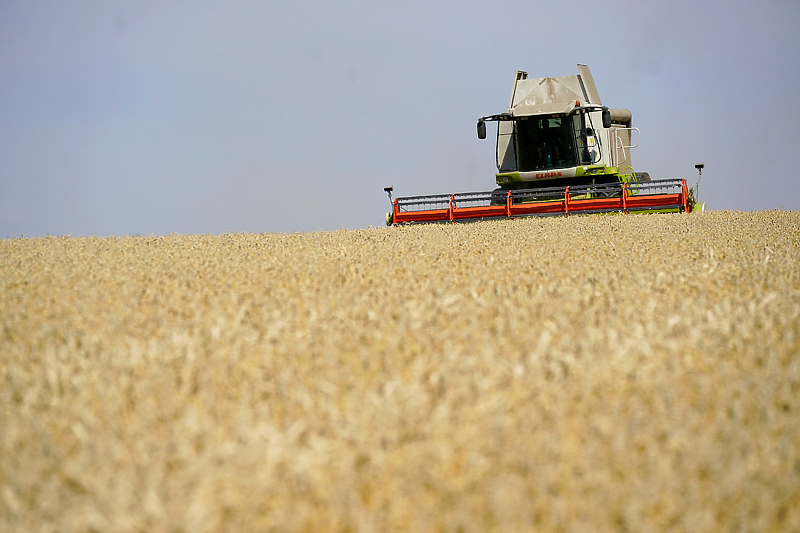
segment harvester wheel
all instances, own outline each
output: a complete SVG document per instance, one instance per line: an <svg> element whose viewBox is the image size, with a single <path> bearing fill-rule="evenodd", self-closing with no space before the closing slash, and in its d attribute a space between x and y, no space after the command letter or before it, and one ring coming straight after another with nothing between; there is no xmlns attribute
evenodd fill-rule
<svg viewBox="0 0 800 533"><path fill-rule="evenodd" d="M507 201L508 190L500 188L493 190L490 200L490 205L495 206L501 205L505 205Z"/></svg>

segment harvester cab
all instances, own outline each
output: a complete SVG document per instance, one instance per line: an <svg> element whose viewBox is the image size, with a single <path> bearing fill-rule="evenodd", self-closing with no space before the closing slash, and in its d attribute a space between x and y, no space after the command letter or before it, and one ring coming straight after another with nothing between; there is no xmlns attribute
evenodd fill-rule
<svg viewBox="0 0 800 533"><path fill-rule="evenodd" d="M502 113L481 117L478 121L478 138L486 138L486 121L497 121L497 167L496 182L504 191L529 187L535 182L537 186L572 185L583 185L647 180L647 173L634 174L629 151L638 144L639 130L631 126L631 113L626 109L613 109L603 106L588 66L578 65L578 75L530 79L524 71L516 72L508 111ZM632 136L637 142L631 143Z"/></svg>
<svg viewBox="0 0 800 533"><path fill-rule="evenodd" d="M487 122L497 122L496 182L499 187L491 191L392 198L390 187L385 189L392 203L392 210L386 217L387 225L422 222L437 222L581 213L690 211L696 207L696 188L690 192L683 178L651 180L647 172L635 173L631 161L631 150L638 145L639 129L632 127L632 113L626 109L609 108L602 104L589 67L578 64L578 75L529 79L526 72L516 71L508 111L482 117L477 122L478 138L486 139Z"/></svg>

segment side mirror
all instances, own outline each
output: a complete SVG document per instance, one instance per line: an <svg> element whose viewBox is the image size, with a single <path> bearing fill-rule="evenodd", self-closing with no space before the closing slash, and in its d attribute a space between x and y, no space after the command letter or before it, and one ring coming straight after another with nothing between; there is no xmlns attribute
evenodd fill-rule
<svg viewBox="0 0 800 533"><path fill-rule="evenodd" d="M612 122L610 110L606 109L604 109L602 113L602 120L603 126L606 130L607 129L611 128Z"/></svg>
<svg viewBox="0 0 800 533"><path fill-rule="evenodd" d="M479 139L485 139L486 137L486 126L485 121L481 119L481 120L478 121L477 126L477 134Z"/></svg>

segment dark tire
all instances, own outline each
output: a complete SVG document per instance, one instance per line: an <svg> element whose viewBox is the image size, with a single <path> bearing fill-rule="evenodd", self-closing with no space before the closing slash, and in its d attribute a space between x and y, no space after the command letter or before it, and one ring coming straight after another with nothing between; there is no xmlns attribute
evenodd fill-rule
<svg viewBox="0 0 800 533"><path fill-rule="evenodd" d="M490 200L490 205L495 206L502 205L506 205L507 201L508 190L503 189L499 188L492 191L492 194Z"/></svg>

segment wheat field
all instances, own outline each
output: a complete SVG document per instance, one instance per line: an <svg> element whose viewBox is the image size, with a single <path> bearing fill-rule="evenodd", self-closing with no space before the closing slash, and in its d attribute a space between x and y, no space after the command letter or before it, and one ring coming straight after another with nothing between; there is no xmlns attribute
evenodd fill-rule
<svg viewBox="0 0 800 533"><path fill-rule="evenodd" d="M308 233L100 238L19 238L0 240L0 532L421 531L800 531L800 213L773 211L549 218Z"/></svg>

